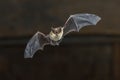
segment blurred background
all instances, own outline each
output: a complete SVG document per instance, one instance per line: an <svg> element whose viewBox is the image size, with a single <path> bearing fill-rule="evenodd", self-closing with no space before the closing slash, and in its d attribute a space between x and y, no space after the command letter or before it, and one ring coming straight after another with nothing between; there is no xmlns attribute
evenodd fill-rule
<svg viewBox="0 0 120 80"><path fill-rule="evenodd" d="M120 80L120 25L119 27L120 19L120 0L0 0L0 80ZM54 27L63 26L68 17L72 14L76 14L77 13L90 13L95 14L101 17L103 19L95 26L89 26L82 28L79 33L71 33L64 38L60 46L45 46L44 51L37 51L32 59L24 59L23 54L24 56L24 50L29 39L38 31L48 34L52 26Z"/></svg>

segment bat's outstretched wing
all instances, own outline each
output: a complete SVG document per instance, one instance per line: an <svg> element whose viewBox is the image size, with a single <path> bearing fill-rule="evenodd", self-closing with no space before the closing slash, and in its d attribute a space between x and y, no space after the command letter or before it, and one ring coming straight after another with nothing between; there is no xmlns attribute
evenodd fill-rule
<svg viewBox="0 0 120 80"><path fill-rule="evenodd" d="M102 19L98 16L94 14L90 14L84 13L86 14L79 14L71 15L68 19L63 27L64 27L64 35L62 36L64 36L70 32L73 31L79 31L82 27L90 25L96 25L97 23L98 22Z"/></svg>
<svg viewBox="0 0 120 80"><path fill-rule="evenodd" d="M42 33L41 32L37 32L30 40L27 45L25 50L24 57L25 58L32 58L36 51L40 49L42 50L43 49L45 45L50 44L50 42L49 38Z"/></svg>

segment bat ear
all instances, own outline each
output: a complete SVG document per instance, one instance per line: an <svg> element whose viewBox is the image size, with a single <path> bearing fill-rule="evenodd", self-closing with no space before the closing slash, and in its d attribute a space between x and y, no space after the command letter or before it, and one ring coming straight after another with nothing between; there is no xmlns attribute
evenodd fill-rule
<svg viewBox="0 0 120 80"><path fill-rule="evenodd" d="M51 30L54 30L53 26L52 28L51 26Z"/></svg>

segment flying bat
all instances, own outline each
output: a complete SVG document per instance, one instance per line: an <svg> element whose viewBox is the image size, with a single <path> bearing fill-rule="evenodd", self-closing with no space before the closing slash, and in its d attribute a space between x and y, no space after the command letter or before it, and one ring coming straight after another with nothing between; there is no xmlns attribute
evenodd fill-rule
<svg viewBox="0 0 120 80"><path fill-rule="evenodd" d="M78 14L70 15L69 17L63 26L64 27L59 26L61 27L57 27L55 28L51 27L51 32L50 30L49 34L45 35L44 33L38 31L29 41L27 44L26 49L25 47L24 58L32 58L33 56L36 52L36 51L41 50L43 50L45 45L51 45L56 46L54 45L59 45L60 41L61 42L65 35L66 35L71 32L77 32L75 31L79 32L80 29L85 26L92 25L96 25L101 19L100 17L94 14L91 14L86 13L82 14Z"/></svg>

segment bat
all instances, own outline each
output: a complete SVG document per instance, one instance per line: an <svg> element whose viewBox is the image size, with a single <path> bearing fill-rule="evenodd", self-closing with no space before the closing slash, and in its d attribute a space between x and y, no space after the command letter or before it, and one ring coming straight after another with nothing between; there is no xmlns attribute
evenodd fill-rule
<svg viewBox="0 0 120 80"><path fill-rule="evenodd" d="M66 35L71 32L77 32L75 31L79 32L79 30L83 27L91 25L96 25L101 19L100 17L94 14L91 14L86 13L82 14L78 14L70 15L69 17L63 26L64 27L59 26L61 27L54 27L56 28L51 27L51 31L49 32L50 33L45 35L44 33L38 31L29 41L27 44L26 49L25 47L24 58L32 58L33 56L36 52L36 51L41 50L43 50L45 45L51 45L56 46L54 45L59 45L60 41L61 42L65 35Z"/></svg>

